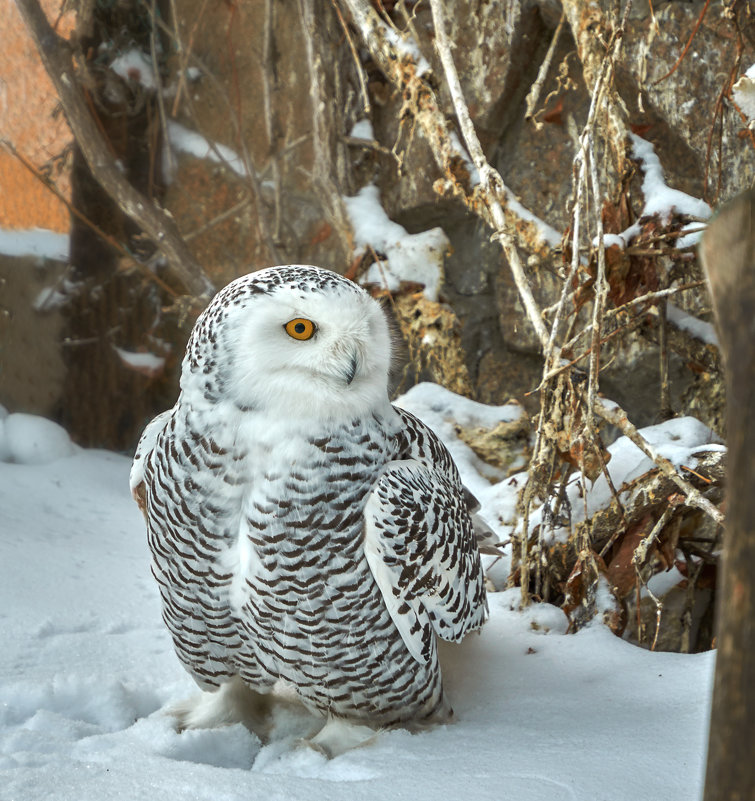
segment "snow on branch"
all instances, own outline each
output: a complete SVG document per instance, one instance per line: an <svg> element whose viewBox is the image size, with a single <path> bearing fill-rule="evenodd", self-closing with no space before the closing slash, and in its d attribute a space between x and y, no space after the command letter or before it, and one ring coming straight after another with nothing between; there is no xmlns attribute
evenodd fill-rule
<svg viewBox="0 0 755 801"><path fill-rule="evenodd" d="M725 517L721 511L680 475L671 461L659 453L656 449L638 430L628 418L626 412L616 404L609 404L598 398L594 408L596 414L618 428L680 488L687 498L687 503L700 509L708 515L717 523L722 525Z"/></svg>

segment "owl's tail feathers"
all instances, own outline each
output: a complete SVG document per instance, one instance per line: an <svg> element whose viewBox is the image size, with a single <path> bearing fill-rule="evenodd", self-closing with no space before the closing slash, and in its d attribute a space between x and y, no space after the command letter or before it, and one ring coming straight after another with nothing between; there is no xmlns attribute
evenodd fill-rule
<svg viewBox="0 0 755 801"><path fill-rule="evenodd" d="M501 556L504 543L500 539L500 538L491 528L485 520L474 512L470 514L477 543L480 553L493 556Z"/></svg>
<svg viewBox="0 0 755 801"><path fill-rule="evenodd" d="M480 503L474 495L466 486L462 485L463 494L469 515L472 522L474 532L478 548L481 554L485 554L495 556L501 556L503 544L489 525L478 513L481 507Z"/></svg>
<svg viewBox="0 0 755 801"><path fill-rule="evenodd" d="M214 691L201 693L178 703L167 711L177 719L177 730L211 728L229 725L241 722L258 736L263 743L267 741L272 723L271 718L272 699L270 695L258 693L250 688L238 677L234 677Z"/></svg>

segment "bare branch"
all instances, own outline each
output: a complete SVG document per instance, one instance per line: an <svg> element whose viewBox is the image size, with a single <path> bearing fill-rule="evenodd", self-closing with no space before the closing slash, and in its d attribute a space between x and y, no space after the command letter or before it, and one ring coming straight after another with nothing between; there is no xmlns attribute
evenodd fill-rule
<svg viewBox="0 0 755 801"><path fill-rule="evenodd" d="M35 42L42 61L56 89L77 142L95 178L126 214L149 236L165 257L172 273L190 293L204 300L209 300L216 290L183 240L177 226L170 216L132 186L119 170L88 109L76 76L70 49L67 43L54 32L37 0L18 0L17 5Z"/></svg>
<svg viewBox="0 0 755 801"><path fill-rule="evenodd" d="M632 2L628 0L625 7L623 18L614 32L607 23L597 2L580 0L563 0L562 5L576 43L579 57L582 64L585 83L589 92L593 95L600 83L600 77L605 67L606 57L612 63L616 56L621 43ZM623 165L628 140L627 111L621 99L611 87L606 93L605 100L609 138L614 148L619 169ZM612 42L602 38L601 37L612 38Z"/></svg>
<svg viewBox="0 0 755 801"><path fill-rule="evenodd" d="M597 415L618 428L676 484L686 496L688 504L699 508L711 517L717 524L724 525L724 514L694 487L681 477L672 463L664 457L642 436L638 430L629 420L625 411L616 405L609 405L601 399L597 399L593 410Z"/></svg>
<svg viewBox="0 0 755 801"><path fill-rule="evenodd" d="M525 101L526 105L525 120L529 121L533 121L538 131L544 124L534 119L536 107L539 101L543 86L547 77L564 24L565 18L563 12L545 57L539 69L537 77L530 90Z"/></svg>
<svg viewBox="0 0 755 801"><path fill-rule="evenodd" d="M364 69L360 61L353 39L336 0L330 0L337 15L352 54L353 59L363 101L363 108L366 115L371 114L371 106L367 89L367 83Z"/></svg>
<svg viewBox="0 0 755 801"><path fill-rule="evenodd" d="M499 198L510 194L501 177L489 164L483 152L467 107L451 51L451 45L447 33L444 7L441 0L430 0L436 35L435 45L444 68L454 107L467 148L480 176L481 195L486 204L495 228L495 237L501 243L526 312L544 348L548 346L548 334L532 292Z"/></svg>

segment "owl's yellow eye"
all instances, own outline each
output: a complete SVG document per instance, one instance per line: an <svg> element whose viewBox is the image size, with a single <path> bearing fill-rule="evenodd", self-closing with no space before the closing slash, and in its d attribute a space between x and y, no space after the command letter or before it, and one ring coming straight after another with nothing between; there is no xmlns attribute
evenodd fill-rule
<svg viewBox="0 0 755 801"><path fill-rule="evenodd" d="M284 328L288 335L297 340L308 340L313 336L316 330L315 324L310 320L303 318L296 318L285 324Z"/></svg>

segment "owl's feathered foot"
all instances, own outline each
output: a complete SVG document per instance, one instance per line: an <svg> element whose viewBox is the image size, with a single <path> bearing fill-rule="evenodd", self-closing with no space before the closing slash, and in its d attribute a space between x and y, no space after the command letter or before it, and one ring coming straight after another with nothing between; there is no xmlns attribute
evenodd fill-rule
<svg viewBox="0 0 755 801"><path fill-rule="evenodd" d="M300 740L300 744L311 748L323 754L329 759L333 758L355 748L366 746L374 742L379 732L368 726L350 722L340 718L330 717L326 723L314 737Z"/></svg>
<svg viewBox="0 0 755 801"><path fill-rule="evenodd" d="M270 734L272 699L270 695L258 693L250 688L238 677L234 677L215 691L201 693L175 705L168 712L178 720L176 727L179 732L190 729L212 728L229 725L241 722L257 735L265 743Z"/></svg>

